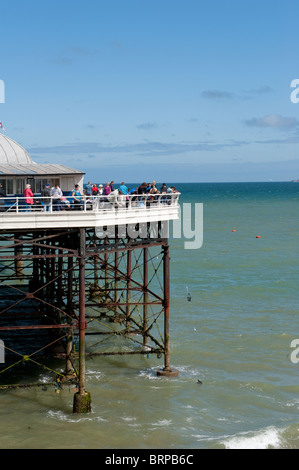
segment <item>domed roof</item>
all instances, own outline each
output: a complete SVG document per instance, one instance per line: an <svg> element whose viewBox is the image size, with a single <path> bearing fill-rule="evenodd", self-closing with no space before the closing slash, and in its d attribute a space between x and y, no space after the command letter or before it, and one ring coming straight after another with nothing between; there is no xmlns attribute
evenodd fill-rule
<svg viewBox="0 0 299 470"><path fill-rule="evenodd" d="M0 165L5 165L26 164L26 165L30 164L34 164L34 163L29 155L26 150L17 143L10 138L0 133Z"/></svg>
<svg viewBox="0 0 299 470"><path fill-rule="evenodd" d="M73 169L60 164L39 164L33 161L30 156L24 148L10 138L0 133L0 175L10 176L14 177L22 175L47 176L52 175L84 175L85 173L79 170Z"/></svg>

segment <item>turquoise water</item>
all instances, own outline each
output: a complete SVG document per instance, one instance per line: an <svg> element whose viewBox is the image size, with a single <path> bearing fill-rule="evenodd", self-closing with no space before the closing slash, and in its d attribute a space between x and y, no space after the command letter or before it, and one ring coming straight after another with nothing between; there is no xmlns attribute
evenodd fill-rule
<svg viewBox="0 0 299 470"><path fill-rule="evenodd" d="M1 416L1 429L0 448L139 449L299 448L299 365L291 361L291 341L299 337L298 302L299 254L298 231L299 183L255 183L175 184L182 193L180 203L203 203L204 223L202 248L195 250L184 250L184 239L170 239L171 269L171 365L179 371L179 377L170 379L157 377L156 372L163 364L163 359L130 356L87 359L87 388L92 398L92 413L78 416L72 414L73 390L64 390L58 395L50 388L1 392L0 410ZM187 301L186 287L192 295L191 303ZM41 380L47 378L44 371Z"/></svg>

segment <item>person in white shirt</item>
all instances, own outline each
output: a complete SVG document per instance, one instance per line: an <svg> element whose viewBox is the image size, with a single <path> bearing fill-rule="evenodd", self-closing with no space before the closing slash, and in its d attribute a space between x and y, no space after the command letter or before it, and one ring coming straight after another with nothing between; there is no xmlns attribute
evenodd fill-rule
<svg viewBox="0 0 299 470"><path fill-rule="evenodd" d="M55 185L55 186L51 188L51 195L52 199L53 211L59 211L61 210L60 203L60 199L63 195L63 193L58 184Z"/></svg>
<svg viewBox="0 0 299 470"><path fill-rule="evenodd" d="M120 189L118 192L118 194L116 200L116 207L120 208L125 207L126 207L126 197Z"/></svg>

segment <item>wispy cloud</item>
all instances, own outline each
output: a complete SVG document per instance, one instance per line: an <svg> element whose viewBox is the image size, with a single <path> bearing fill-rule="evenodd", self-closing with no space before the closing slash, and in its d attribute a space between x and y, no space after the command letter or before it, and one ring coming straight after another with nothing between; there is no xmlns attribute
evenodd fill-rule
<svg viewBox="0 0 299 470"><path fill-rule="evenodd" d="M53 59L52 62L53 63L57 65L63 66L67 66L72 64L75 60L79 58L94 57L98 55L99 55L100 51L97 49L91 49L83 47L72 45L61 51L60 55Z"/></svg>
<svg viewBox="0 0 299 470"><path fill-rule="evenodd" d="M206 90L202 92L202 96L205 98L213 100L232 99L234 98L234 94L230 92L218 90Z"/></svg>
<svg viewBox="0 0 299 470"><path fill-rule="evenodd" d="M299 124L299 122L296 118L292 117L284 117L280 115L275 114L271 114L260 118L253 118L244 122L246 125L252 127L266 128L270 128L282 130L293 130L297 128Z"/></svg>
<svg viewBox="0 0 299 470"><path fill-rule="evenodd" d="M89 142L67 143L63 145L44 147L32 147L27 149L30 154L39 156L47 154L48 155L88 155L88 156L98 154L124 154L137 155L142 157L167 156L182 154L189 152L214 151L220 150L229 147L234 147L246 144L242 141L232 141L225 143L203 142L189 142L173 143L150 141L139 143L107 146L94 142Z"/></svg>
<svg viewBox="0 0 299 470"><path fill-rule="evenodd" d="M109 43L110 47L117 50L121 50L125 48L124 47L120 42L114 40Z"/></svg>
<svg viewBox="0 0 299 470"><path fill-rule="evenodd" d="M70 66L68 65L72 64L72 60L69 57L61 56L52 60L52 63L56 65L63 66Z"/></svg>
<svg viewBox="0 0 299 470"><path fill-rule="evenodd" d="M99 54L100 53L99 49L92 49L79 46L76 46L72 45L74 46L69 46L66 51L68 53L74 56L83 56L85 57L90 56L94 56Z"/></svg>
<svg viewBox="0 0 299 470"><path fill-rule="evenodd" d="M145 122L147 123L142 123L137 125L136 127L139 129L148 130L153 129L158 127L157 123L153 122Z"/></svg>
<svg viewBox="0 0 299 470"><path fill-rule="evenodd" d="M270 86L266 85L265 85L255 89L252 89L246 92L247 93L258 95L265 94L269 94L267 93L273 92L273 90Z"/></svg>
<svg viewBox="0 0 299 470"><path fill-rule="evenodd" d="M250 99L259 96L267 94L273 91L269 85L263 85L254 89L232 92L224 90L206 90L201 93L202 96L207 99L216 101L223 100L239 100Z"/></svg>
<svg viewBox="0 0 299 470"><path fill-rule="evenodd" d="M236 140L232 139L225 142L202 141L200 142L179 142L175 143L151 141L147 141L132 144L126 143L119 145L103 145L98 142L88 142L66 143L62 145L43 147L30 147L26 149L36 160L40 161L46 157L55 159L63 157L71 157L74 163L78 157L86 157L91 160L101 155L105 155L109 161L109 155L129 156L135 159L142 159L145 163L148 157L152 162L154 158L181 156L188 154L194 154L195 157L201 153L214 152L220 152L227 149L240 148L255 144L272 145L299 144L299 135L290 134L287 138L266 139L262 140L255 139L249 140Z"/></svg>

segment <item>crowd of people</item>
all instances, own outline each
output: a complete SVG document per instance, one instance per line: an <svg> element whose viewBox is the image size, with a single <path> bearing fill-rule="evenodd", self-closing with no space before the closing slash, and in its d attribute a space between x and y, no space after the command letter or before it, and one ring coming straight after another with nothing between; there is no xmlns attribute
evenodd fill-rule
<svg viewBox="0 0 299 470"><path fill-rule="evenodd" d="M130 188L123 182L116 189L114 181L108 182L103 187L102 183L98 186L89 181L84 190L84 194L87 196L104 196L99 200L105 201L105 196L108 196L114 193L116 197L114 202L116 207L124 207L128 206L131 195L131 203L133 206L138 204L140 206L145 204L148 205L157 201L157 196L160 195L165 195L178 192L174 186L168 186L164 182L159 190L157 187L156 181L149 183L144 182L138 186ZM164 196L164 201L167 199ZM163 202L163 196L162 197Z"/></svg>
<svg viewBox="0 0 299 470"><path fill-rule="evenodd" d="M92 205L98 199L102 202L108 201L107 196L116 195L114 200L116 207L124 207L128 205L129 197L131 195L132 204L137 200L142 202L145 198L147 204L154 202L159 194L164 195L178 192L174 186L168 186L164 182L159 190L155 181L148 183L144 182L136 187L130 188L123 182L116 189L114 181L108 182L103 186L102 184L93 184L89 181L82 192L80 186L76 183L71 195L71 202L70 202L57 183L51 189L49 183L45 184L41 191L41 198L34 201L34 194L31 189L31 185L27 184L23 193L25 207L24 211L31 211L32 206L38 204L42 204L44 213L48 211L74 210L81 210L83 207L83 200L85 195L85 204ZM94 198L97 196L103 196L100 198Z"/></svg>
<svg viewBox="0 0 299 470"><path fill-rule="evenodd" d="M136 194L140 195L145 194L160 194L179 193L174 186L167 187L166 183L163 183L159 191L157 187L156 181L149 183L144 182L138 186L129 189L123 181L118 188L115 188L114 180L106 183L104 187L101 183L99 186L90 182L85 186L84 194L89 195L108 195L116 189L118 190L118 193L125 195Z"/></svg>

